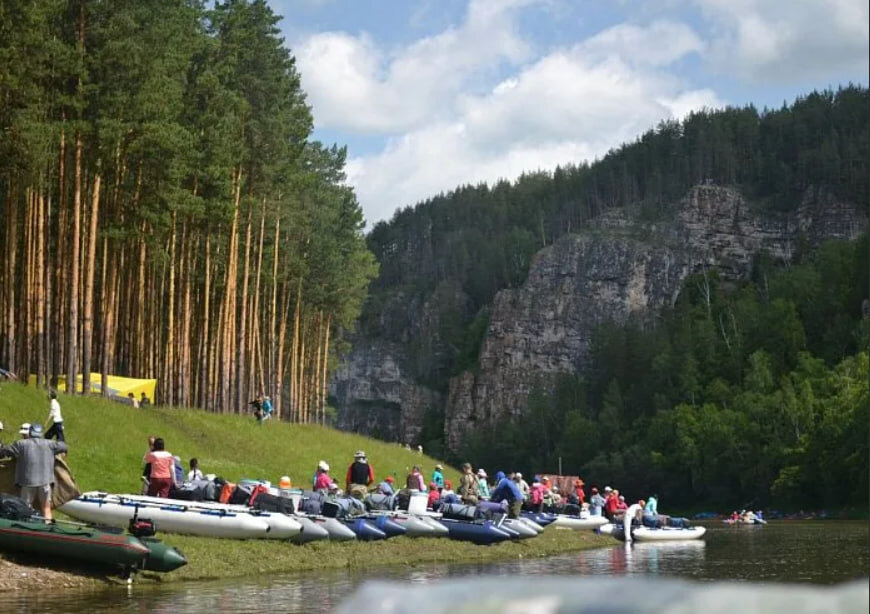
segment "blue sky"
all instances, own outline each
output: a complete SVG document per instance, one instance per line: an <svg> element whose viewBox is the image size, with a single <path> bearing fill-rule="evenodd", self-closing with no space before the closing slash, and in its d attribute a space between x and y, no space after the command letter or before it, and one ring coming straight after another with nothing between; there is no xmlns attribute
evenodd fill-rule
<svg viewBox="0 0 870 614"><path fill-rule="evenodd" d="M389 218L395 210L465 183L513 179L521 173L599 157L609 149L635 137L663 119L682 116L695 109L752 103L759 107L775 107L813 89L868 82L868 34L870 22L867 0L421 0L270 0L274 12L285 17L281 25L287 44L296 57L315 120L315 139L349 145L348 182L354 186L369 224Z"/></svg>

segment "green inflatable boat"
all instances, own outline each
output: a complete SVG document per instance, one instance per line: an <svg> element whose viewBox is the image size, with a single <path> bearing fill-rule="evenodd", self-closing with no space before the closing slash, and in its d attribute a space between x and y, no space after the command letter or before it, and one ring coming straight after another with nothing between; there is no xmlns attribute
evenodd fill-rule
<svg viewBox="0 0 870 614"><path fill-rule="evenodd" d="M0 549L66 559L73 559L96 564L121 567L126 570L143 570L168 572L187 564L186 558L176 549L150 537L139 538L121 533L109 532L75 524L59 522L48 524L41 520L15 520L0 518Z"/></svg>

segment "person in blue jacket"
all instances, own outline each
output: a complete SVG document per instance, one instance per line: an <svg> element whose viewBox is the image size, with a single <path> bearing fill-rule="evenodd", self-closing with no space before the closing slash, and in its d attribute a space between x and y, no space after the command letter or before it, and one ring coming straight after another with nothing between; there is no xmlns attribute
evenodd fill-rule
<svg viewBox="0 0 870 614"><path fill-rule="evenodd" d="M508 514L509 518L518 518L520 513L523 497L516 483L511 479L506 477L503 471L498 471L495 476L497 485L491 492L491 501L496 502L506 501L508 505Z"/></svg>
<svg viewBox="0 0 870 614"><path fill-rule="evenodd" d="M645 526L655 528L658 524L657 501L657 494L653 494L648 497L643 508L643 512L642 521Z"/></svg>
<svg viewBox="0 0 870 614"><path fill-rule="evenodd" d="M433 482L437 485L439 489L444 488L445 482L443 474L443 468L441 464L436 464L432 476L431 482Z"/></svg>

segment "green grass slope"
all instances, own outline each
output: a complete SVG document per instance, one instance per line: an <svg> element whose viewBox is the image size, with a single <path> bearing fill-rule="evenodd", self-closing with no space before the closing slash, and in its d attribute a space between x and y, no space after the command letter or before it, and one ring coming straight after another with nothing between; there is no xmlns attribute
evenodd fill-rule
<svg viewBox="0 0 870 614"><path fill-rule="evenodd" d="M347 467L357 449L364 449L374 469L377 482L392 474L402 486L409 469L419 463L428 479L439 460L384 442L319 426L290 424L272 420L260 426L251 415L220 415L192 409L154 408L138 409L99 398L60 395L67 442L70 448L67 460L81 489L123 493L140 492L140 478L149 435L163 437L168 451L181 457L186 469L190 457L197 457L203 473L213 473L231 481L247 478L266 479L276 483L281 475L291 475L294 487L309 488L317 462L322 459L330 463L331 473L342 488ZM20 423L40 421L44 424L48 414L48 398L45 391L15 383L1 383L0 388L0 417L6 429L0 436L5 444L15 441ZM458 483L459 471L445 465L445 477Z"/></svg>

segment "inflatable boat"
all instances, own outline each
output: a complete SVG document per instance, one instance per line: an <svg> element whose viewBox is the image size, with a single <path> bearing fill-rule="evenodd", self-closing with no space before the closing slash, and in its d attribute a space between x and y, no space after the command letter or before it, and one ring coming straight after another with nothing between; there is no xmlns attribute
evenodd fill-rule
<svg viewBox="0 0 870 614"><path fill-rule="evenodd" d="M358 540L365 541L385 540L388 534L376 527L373 523L368 521L364 518L348 518L341 521L355 534Z"/></svg>
<svg viewBox="0 0 870 614"><path fill-rule="evenodd" d="M81 521L121 528L126 528L134 515L153 521L159 531L219 538L229 538L242 539L267 537L270 529L267 519L249 513L212 509L195 508L177 503L165 503L161 505L148 504L123 495L110 495L103 493L86 493L60 506L59 510Z"/></svg>
<svg viewBox="0 0 870 614"><path fill-rule="evenodd" d="M294 516L282 513L261 511L244 505L230 504L208 501L191 501L135 495L119 495L128 501L140 503L144 505L161 506L170 505L184 507L191 510L206 510L240 514L250 514L261 520L265 520L269 527L266 537L272 539L287 539L298 535L302 530L302 526ZM84 493L90 496L105 493Z"/></svg>
<svg viewBox="0 0 870 614"><path fill-rule="evenodd" d="M126 569L143 569L160 572L169 572L187 564L187 560L177 549L151 537L139 538L119 532L102 531L95 528L64 522L47 523L43 520L18 520L0 519L0 549L74 560L119 567Z"/></svg>
<svg viewBox="0 0 870 614"><path fill-rule="evenodd" d="M497 527L493 522L488 520L471 522L465 521L446 519L441 519L440 522L448 529L450 538L463 541L467 541L481 545L488 545L511 539L511 535L507 532Z"/></svg>
<svg viewBox="0 0 870 614"><path fill-rule="evenodd" d="M548 526L560 528L567 528L577 530L589 530L598 528L608 523L607 517L601 516L572 516L560 514L556 514L554 519Z"/></svg>

